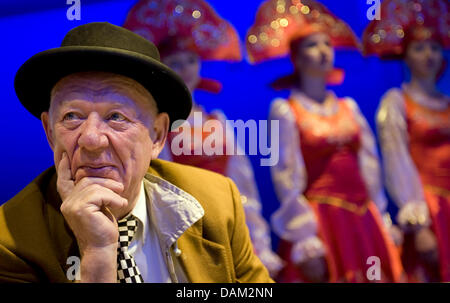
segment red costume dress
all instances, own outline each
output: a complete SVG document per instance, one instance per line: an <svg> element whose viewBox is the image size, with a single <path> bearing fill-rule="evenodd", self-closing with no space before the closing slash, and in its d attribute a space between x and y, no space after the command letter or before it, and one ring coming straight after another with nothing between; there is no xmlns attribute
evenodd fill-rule
<svg viewBox="0 0 450 303"><path fill-rule="evenodd" d="M282 205L274 214L272 220L275 230L283 240L280 245L280 254L288 263L278 278L279 282L296 282L305 281L295 265L294 260L306 260L303 251L307 250L317 255L324 254L328 264L328 269L331 282L365 282L370 281L367 275L370 265L371 256L379 257L381 276L379 282L397 282L401 280L402 270L398 252L389 235L380 214L385 211L386 203L382 190L374 139L369 127L354 101L350 99L338 100L331 92L325 105L319 105L298 91L294 91L289 100L277 99L272 106L270 119L280 120L280 161L272 170L275 185ZM313 250L305 247L316 246Z"/></svg>
<svg viewBox="0 0 450 303"><path fill-rule="evenodd" d="M403 84L402 89L392 88L383 97L377 115L377 124L386 176L386 187L399 208L398 220L399 224L405 226L410 223L426 226L430 224L437 238L439 255L440 274L419 260L414 243L414 233L406 234L402 255L404 266L410 281L421 282L440 280L450 282L450 226L449 222L450 154L450 116L449 97L434 98L427 96L407 84ZM444 49L450 49L450 5L447 0L384 0L381 7L381 19L372 21L364 32L363 41L365 54L376 55L383 59L395 58L402 59L410 42L415 41L433 40L441 44Z"/></svg>

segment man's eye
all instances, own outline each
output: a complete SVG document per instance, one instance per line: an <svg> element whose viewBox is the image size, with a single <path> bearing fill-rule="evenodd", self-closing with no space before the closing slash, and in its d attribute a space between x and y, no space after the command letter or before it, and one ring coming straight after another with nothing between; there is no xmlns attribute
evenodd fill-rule
<svg viewBox="0 0 450 303"><path fill-rule="evenodd" d="M121 115L123 114L117 113L113 113L109 116L108 120L119 122L124 121L126 120L125 116Z"/></svg>
<svg viewBox="0 0 450 303"><path fill-rule="evenodd" d="M64 121L68 121L72 120L79 119L79 117L76 113L72 112L68 112L70 113L65 114L63 118Z"/></svg>

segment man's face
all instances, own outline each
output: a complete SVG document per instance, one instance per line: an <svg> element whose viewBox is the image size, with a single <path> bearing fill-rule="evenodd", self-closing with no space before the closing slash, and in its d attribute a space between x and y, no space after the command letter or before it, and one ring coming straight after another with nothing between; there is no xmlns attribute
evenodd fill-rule
<svg viewBox="0 0 450 303"><path fill-rule="evenodd" d="M157 115L156 105L151 95L139 84L133 80L125 77L106 73L82 73L71 75L59 81L53 90L50 109L48 113L43 113L41 118L51 147L54 153L54 160L57 168L64 152L68 155L72 177L75 185L82 179L86 177L95 177L111 179L122 184L124 188L122 196L128 199L135 199L140 187L140 183L148 168L151 160L157 157L163 146L166 138L169 121L166 113Z"/></svg>

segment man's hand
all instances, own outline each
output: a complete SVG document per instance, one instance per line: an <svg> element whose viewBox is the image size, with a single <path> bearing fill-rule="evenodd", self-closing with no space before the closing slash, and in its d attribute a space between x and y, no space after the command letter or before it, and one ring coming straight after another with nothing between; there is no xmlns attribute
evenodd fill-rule
<svg viewBox="0 0 450 303"><path fill-rule="evenodd" d="M81 280L93 282L116 282L117 268L117 246L119 234L118 233L117 221L114 215L119 210L127 206L128 201L119 195L123 190L123 185L113 180L103 178L91 177L84 177L76 185L72 179L68 155L65 152L57 168L58 174L57 188L63 202L60 209L68 224L74 233L80 249L81 257Z"/></svg>

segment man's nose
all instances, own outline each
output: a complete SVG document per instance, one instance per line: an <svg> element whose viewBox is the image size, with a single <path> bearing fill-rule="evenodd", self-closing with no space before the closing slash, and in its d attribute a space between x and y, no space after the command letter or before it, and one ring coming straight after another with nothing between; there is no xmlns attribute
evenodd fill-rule
<svg viewBox="0 0 450 303"><path fill-rule="evenodd" d="M100 116L95 113L91 113L83 124L80 136L78 140L78 144L80 147L92 152L104 150L109 144L108 139L104 132L104 128L103 124L104 122Z"/></svg>

